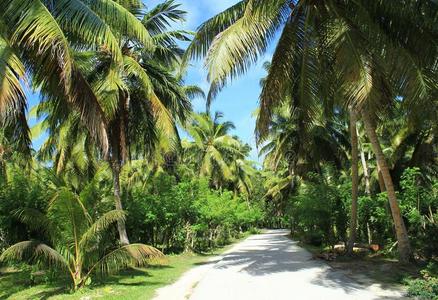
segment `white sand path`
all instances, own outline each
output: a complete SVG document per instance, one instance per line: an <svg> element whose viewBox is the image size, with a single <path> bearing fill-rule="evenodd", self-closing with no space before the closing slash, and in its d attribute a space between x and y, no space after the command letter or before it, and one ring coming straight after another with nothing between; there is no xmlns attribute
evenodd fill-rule
<svg viewBox="0 0 438 300"><path fill-rule="evenodd" d="M322 261L313 259L311 254L287 237L288 231L282 230L270 230L263 234L252 236L239 243L219 257L214 258L205 264L194 268L183 275L176 283L158 290L155 300L279 300L306 299L325 300L358 299L362 300L404 299L402 291L388 288L364 279L360 283L349 277L343 272L332 268Z"/></svg>

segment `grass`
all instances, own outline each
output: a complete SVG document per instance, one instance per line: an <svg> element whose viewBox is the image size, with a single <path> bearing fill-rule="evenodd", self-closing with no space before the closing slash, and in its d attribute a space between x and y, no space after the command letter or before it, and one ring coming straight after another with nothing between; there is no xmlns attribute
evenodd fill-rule
<svg viewBox="0 0 438 300"><path fill-rule="evenodd" d="M109 300L118 299L128 300L131 299L152 299L157 289L175 282L183 273L192 268L206 262L210 257L221 253L232 246L229 245L204 254L194 254L188 253L177 255L168 255L164 261L152 263L148 268L142 269L140 268L127 270L107 278L102 282L94 282L90 286L76 292L72 293L69 289L65 288L66 284L61 282L57 283L31 285L29 272L10 268L0 270L0 299L12 299L16 300L25 299L48 299L52 300L63 299L76 299L80 300L99 299ZM244 234L242 238L248 237L248 234Z"/></svg>

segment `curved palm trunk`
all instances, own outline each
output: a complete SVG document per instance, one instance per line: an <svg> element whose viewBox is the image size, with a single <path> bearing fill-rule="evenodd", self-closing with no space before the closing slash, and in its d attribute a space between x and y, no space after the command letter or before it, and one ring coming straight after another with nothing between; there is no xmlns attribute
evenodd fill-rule
<svg viewBox="0 0 438 300"><path fill-rule="evenodd" d="M371 196L370 172L367 162L367 160L361 141L361 137L358 130L357 129L358 142L360 153L361 162L364 176L365 184L365 193L367 196ZM366 224L367 232L368 244L371 244L373 239L369 221L367 221Z"/></svg>
<svg viewBox="0 0 438 300"><path fill-rule="evenodd" d="M368 167L366 158L364 150L360 141L360 136L357 130L358 142L359 147L360 145L360 153L361 161L365 183L365 194L369 196L371 193L370 174L369 168Z"/></svg>
<svg viewBox="0 0 438 300"><path fill-rule="evenodd" d="M378 172L378 180L380 191L381 193L386 192L386 189L384 181L380 168L378 166L377 174Z"/></svg>
<svg viewBox="0 0 438 300"><path fill-rule="evenodd" d="M347 252L349 255L353 254L353 249L357 234L357 223L358 189L359 180L358 175L358 140L356 122L357 124L357 118L355 112L352 110L350 110L350 124L351 146L351 167L352 189L352 200L351 209L350 230L350 234L348 244Z"/></svg>
<svg viewBox="0 0 438 300"><path fill-rule="evenodd" d="M367 134L372 146L374 152L375 152L377 163L381 173L385 187L387 192L396 233L398 244L399 258L400 262L407 263L412 259L412 252L407 232L401 213L397 200L392 180L387 163L377 136L375 128L368 111L364 109L362 113L362 116Z"/></svg>
<svg viewBox="0 0 438 300"><path fill-rule="evenodd" d="M111 158L111 165L113 177L113 181L115 208L118 210L123 210L122 200L121 199L120 176L121 168L128 158L127 143L128 139L126 134L127 120L128 120L127 113L129 106L129 97L124 92L120 91L119 94L120 101L119 106L119 113L112 123L110 132ZM121 245L128 245L130 242L127 234L125 222L124 220L119 220L117 224L119 235Z"/></svg>
<svg viewBox="0 0 438 300"><path fill-rule="evenodd" d="M120 180L120 171L121 167L119 162L113 160L112 164L113 182L114 188L114 192L115 206L117 210L123 210L122 201L121 202ZM121 245L128 245L129 241L126 229L125 223L122 219L117 222L118 231L119 233L119 237Z"/></svg>

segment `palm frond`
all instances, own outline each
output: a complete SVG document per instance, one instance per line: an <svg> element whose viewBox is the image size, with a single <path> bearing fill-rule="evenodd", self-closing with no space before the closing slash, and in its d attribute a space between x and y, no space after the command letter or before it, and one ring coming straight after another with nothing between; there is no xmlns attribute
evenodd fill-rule
<svg viewBox="0 0 438 300"><path fill-rule="evenodd" d="M181 22L185 21L186 12L179 9L182 4L178 4L173 0L167 0L159 4L152 9L147 12L143 18L142 22L149 31L151 33L155 35L163 32L170 26L171 22Z"/></svg>
<svg viewBox="0 0 438 300"><path fill-rule="evenodd" d="M4 115L13 114L16 109L22 105L19 103L25 103L26 97L19 80L25 80L25 67L7 41L7 40L0 36L0 115Z"/></svg>
<svg viewBox="0 0 438 300"><path fill-rule="evenodd" d="M51 266L67 269L69 268L68 262L65 259L61 254L52 248L40 242L36 241L24 241L16 244L8 248L4 251L0 257L0 261L7 261L11 262L16 261L26 261L32 264L41 263Z"/></svg>
<svg viewBox="0 0 438 300"><path fill-rule="evenodd" d="M152 39L149 33L141 21L122 5L112 0L98 0L90 1L88 0L90 7L111 27L113 31L122 33L135 41L139 42L148 50L153 50L154 47Z"/></svg>
<svg viewBox="0 0 438 300"><path fill-rule="evenodd" d="M124 56L125 68L125 72L130 76L135 76L140 82L143 87L150 102L156 118L157 118L157 123L161 130L167 134L172 135L174 134L174 124L172 116L168 109L158 97L155 93L153 84L152 84L151 80L146 72L138 62L130 57Z"/></svg>
<svg viewBox="0 0 438 300"><path fill-rule="evenodd" d="M53 232L52 223L50 219L43 213L35 209L29 208L23 208L15 211L13 213L21 222L27 225L30 229L47 234L50 239Z"/></svg>
<svg viewBox="0 0 438 300"><path fill-rule="evenodd" d="M290 12L289 2L284 0L264 1L251 0L246 2L245 10L242 17L215 37L210 46L206 59L206 66L208 70L208 77L212 85L207 103L207 107L223 86L227 84L228 79L232 79L238 75L246 73L249 67L257 61L261 54L265 52L269 43L274 36L276 31Z"/></svg>
<svg viewBox="0 0 438 300"><path fill-rule="evenodd" d="M79 243L82 247L86 247L89 242L93 241L98 240L102 233L106 231L110 226L119 221L124 221L126 217L126 212L119 210L112 210L99 217L100 218L89 227L89 228L82 236Z"/></svg>
<svg viewBox="0 0 438 300"><path fill-rule="evenodd" d="M92 272L96 270L100 271L103 274L110 274L123 268L130 267L139 266L143 266L147 263L149 259L163 256L163 254L157 249L151 246L146 245L142 244L131 244L129 245L123 246L112 251L99 260L95 265L91 267L89 272L87 276Z"/></svg>
<svg viewBox="0 0 438 300"><path fill-rule="evenodd" d="M55 17L61 26L70 32L72 32L78 36L87 43L100 46L110 51L116 62L121 62L122 58L121 48L120 50L119 42L114 35L110 27L88 6L79 0L58 0L53 7Z"/></svg>
<svg viewBox="0 0 438 300"><path fill-rule="evenodd" d="M205 99L206 97L206 96L203 90L198 86L194 85L190 85L188 86L184 86L184 91L188 98L192 99L199 98Z"/></svg>
<svg viewBox="0 0 438 300"><path fill-rule="evenodd" d="M217 35L241 18L245 10L246 5L246 1L239 1L234 5L203 23L197 30L197 33L189 47L187 49L185 56L185 60L187 61L191 59L200 59L206 56L211 44Z"/></svg>

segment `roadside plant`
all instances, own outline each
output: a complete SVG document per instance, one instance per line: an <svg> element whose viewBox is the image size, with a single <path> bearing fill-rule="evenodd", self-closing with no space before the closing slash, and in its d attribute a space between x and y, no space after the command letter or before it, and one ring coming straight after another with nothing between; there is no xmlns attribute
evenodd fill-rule
<svg viewBox="0 0 438 300"><path fill-rule="evenodd" d="M87 210L81 196L74 193L65 187L59 189L51 200L46 214L32 208L25 208L14 211L15 216L32 230L44 233L45 241L31 240L19 242L5 250L0 257L0 261L10 262L19 261L51 269L65 271L71 279L72 287L76 290L91 282L91 276L97 273L103 276L127 267L144 265L151 257L158 257L163 254L154 247L142 244L134 244L119 246L111 242L110 229L119 221L125 219L125 212L120 210L109 211L98 217L93 218L91 211Z"/></svg>

